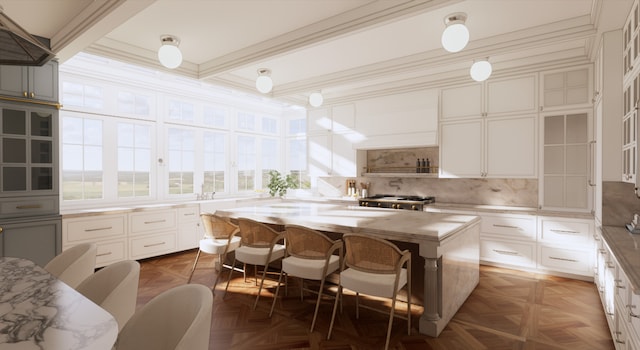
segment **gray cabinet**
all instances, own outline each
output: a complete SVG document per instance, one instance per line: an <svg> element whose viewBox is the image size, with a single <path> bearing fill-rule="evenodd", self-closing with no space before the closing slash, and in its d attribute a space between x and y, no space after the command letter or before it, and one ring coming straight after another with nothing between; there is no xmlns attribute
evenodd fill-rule
<svg viewBox="0 0 640 350"><path fill-rule="evenodd" d="M48 61L45 65L36 67L26 66L20 66L0 65L0 94L9 96L54 102L58 102L58 63L55 61Z"/></svg>
<svg viewBox="0 0 640 350"><path fill-rule="evenodd" d="M26 258L33 261L38 265L43 266L61 251L61 218L56 215L54 216L45 216L20 220L6 220L0 221L0 256L5 256Z"/></svg>

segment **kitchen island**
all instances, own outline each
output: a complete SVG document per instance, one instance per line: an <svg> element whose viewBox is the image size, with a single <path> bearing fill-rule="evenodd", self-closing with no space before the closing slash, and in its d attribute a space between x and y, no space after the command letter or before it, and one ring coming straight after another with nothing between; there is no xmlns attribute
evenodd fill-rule
<svg viewBox="0 0 640 350"><path fill-rule="evenodd" d="M390 240L418 244L419 254L424 260L424 289L423 301L424 311L419 320L419 331L424 334L437 337L477 285L479 280L479 226L480 220L478 216L389 209L370 208L326 203L296 202L284 202L280 203L217 210L216 214L231 218L243 217L270 224L282 225L293 224L306 226L316 230L341 234L350 233L365 234Z"/></svg>

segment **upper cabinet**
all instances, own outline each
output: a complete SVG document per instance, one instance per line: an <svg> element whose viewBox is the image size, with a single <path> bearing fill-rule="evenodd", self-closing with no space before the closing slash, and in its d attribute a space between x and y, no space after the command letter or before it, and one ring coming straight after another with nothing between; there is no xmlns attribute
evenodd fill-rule
<svg viewBox="0 0 640 350"><path fill-rule="evenodd" d="M57 130L57 110L53 108L39 108L17 104L2 103L0 107L0 197L3 197L3 202L0 206L0 217L18 217L45 214L56 214L58 210L58 178L57 161L58 157Z"/></svg>
<svg viewBox="0 0 640 350"><path fill-rule="evenodd" d="M541 73L541 98L540 111L546 111L556 110L565 108L590 107L592 102L591 93L592 87L591 70L589 66L572 70L550 71Z"/></svg>
<svg viewBox="0 0 640 350"><path fill-rule="evenodd" d="M355 117L355 110L353 105L349 104L309 110L308 115L308 130L307 143L309 171L312 176L355 176L357 172L356 159L356 151L352 143L356 136L354 131Z"/></svg>
<svg viewBox="0 0 640 350"><path fill-rule="evenodd" d="M0 65L0 94L3 95L29 99L53 102L58 102L58 62L52 60L41 66L32 67L30 66L18 66Z"/></svg>
<svg viewBox="0 0 640 350"><path fill-rule="evenodd" d="M640 29L639 23L640 19L640 6L638 6L638 1L634 1L634 3L623 28L623 46L622 50L623 60L623 72L625 76L632 73L632 71L637 70L640 64L638 64L640 48L640 37L639 33Z"/></svg>
<svg viewBox="0 0 640 350"><path fill-rule="evenodd" d="M467 118L475 118L483 116L491 117L518 114L535 113L537 108L536 75L521 76L502 79L492 79L482 83L477 83L442 89L440 98L441 106L441 117L440 121L444 121Z"/></svg>

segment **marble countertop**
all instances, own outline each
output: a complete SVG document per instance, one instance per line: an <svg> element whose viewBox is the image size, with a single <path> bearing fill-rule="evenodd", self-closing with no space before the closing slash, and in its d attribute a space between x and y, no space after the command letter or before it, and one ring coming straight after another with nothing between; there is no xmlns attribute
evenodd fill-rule
<svg viewBox="0 0 640 350"><path fill-rule="evenodd" d="M50 349L89 349L94 350L111 349L118 335L118 324L112 315L32 262L25 259L4 257L0 259L0 275L2 279L0 286L0 349L24 350L39 349L43 350Z"/></svg>
<svg viewBox="0 0 640 350"><path fill-rule="evenodd" d="M246 217L259 221L275 224L293 224L304 225L322 231L342 233L366 233L386 238L417 243L427 241L441 241L461 230L481 220L478 216L457 214L433 213L428 212L360 207L356 205L350 205L312 202L287 202L218 210L219 215L235 218Z"/></svg>
<svg viewBox="0 0 640 350"><path fill-rule="evenodd" d="M502 206L498 205L460 204L462 203L444 203L435 201L435 203L427 205L425 210L432 208L442 210L459 210L473 212L503 213L514 214L539 215L547 216L570 217L584 219L593 219L593 214L584 212L562 211L543 210L533 207Z"/></svg>
<svg viewBox="0 0 640 350"><path fill-rule="evenodd" d="M627 276L635 294L640 294L640 234L632 234L625 227L611 226L603 226L602 231L603 238L615 257L621 267Z"/></svg>

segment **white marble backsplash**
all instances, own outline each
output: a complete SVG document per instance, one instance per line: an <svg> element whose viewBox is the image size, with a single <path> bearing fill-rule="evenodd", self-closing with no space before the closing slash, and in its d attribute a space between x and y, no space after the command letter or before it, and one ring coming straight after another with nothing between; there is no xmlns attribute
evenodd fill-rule
<svg viewBox="0 0 640 350"><path fill-rule="evenodd" d="M464 179L420 178L400 177L359 177L355 178L341 177L323 177L318 180L318 194L322 196L333 197L346 195L346 179L355 179L360 189L360 183L369 183L369 195L384 194L436 196L436 202L481 205L538 207L538 181L534 179Z"/></svg>

